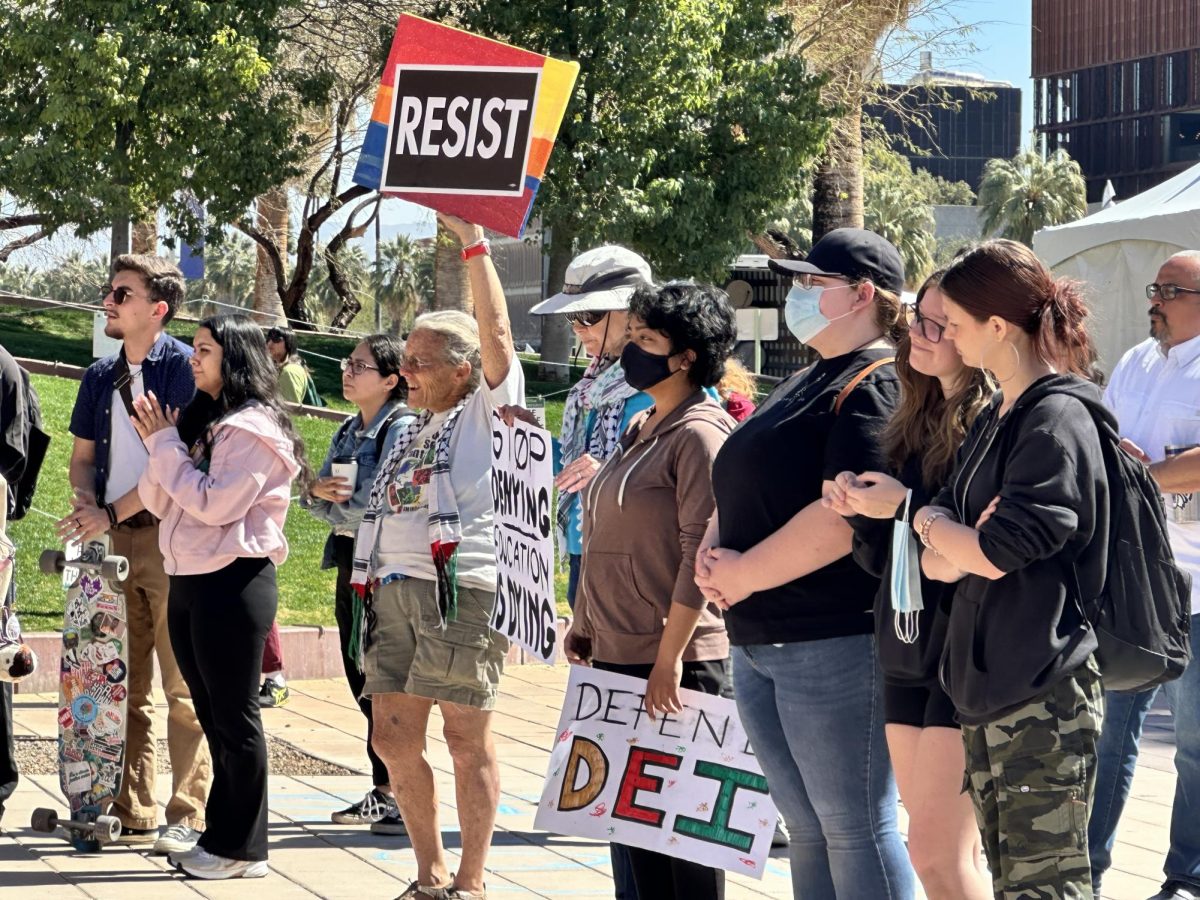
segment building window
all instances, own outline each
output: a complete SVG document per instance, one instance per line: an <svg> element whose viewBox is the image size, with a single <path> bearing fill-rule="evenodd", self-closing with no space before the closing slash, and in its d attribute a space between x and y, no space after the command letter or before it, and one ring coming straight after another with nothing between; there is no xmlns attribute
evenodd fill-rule
<svg viewBox="0 0 1200 900"><path fill-rule="evenodd" d="M1170 115L1167 136L1167 162L1191 162L1200 161L1200 112L1189 112Z"/></svg>
<svg viewBox="0 0 1200 900"><path fill-rule="evenodd" d="M1124 100L1125 92L1124 86L1125 82L1125 66L1121 64L1112 65L1112 105L1111 109L1113 114L1122 114L1125 110Z"/></svg>

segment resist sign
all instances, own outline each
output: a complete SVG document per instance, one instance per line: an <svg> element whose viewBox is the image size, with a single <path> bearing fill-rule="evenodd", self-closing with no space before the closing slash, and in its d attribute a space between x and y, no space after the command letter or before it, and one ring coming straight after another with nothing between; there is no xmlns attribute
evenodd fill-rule
<svg viewBox="0 0 1200 900"><path fill-rule="evenodd" d="M456 193L482 195L521 196L523 190L532 133L531 126L541 74L541 68L490 68L401 64L395 70L394 102L383 175L383 190L423 193Z"/></svg>
<svg viewBox="0 0 1200 900"><path fill-rule="evenodd" d="M547 779L534 826L558 834L600 839L646 849L759 878L763 876L777 815L764 777L741 726L734 701L686 689L679 692L685 711L651 721L643 708L644 680L573 665Z"/></svg>
<svg viewBox="0 0 1200 900"><path fill-rule="evenodd" d="M497 588L491 627L546 663L555 662L557 641L554 571L551 437L548 431L517 421L509 428L493 410L491 483L494 503L494 536L497 564Z"/></svg>

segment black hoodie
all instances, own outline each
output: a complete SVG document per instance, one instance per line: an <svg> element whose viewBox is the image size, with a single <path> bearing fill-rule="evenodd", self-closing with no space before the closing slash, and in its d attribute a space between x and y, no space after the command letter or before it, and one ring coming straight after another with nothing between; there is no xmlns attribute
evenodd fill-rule
<svg viewBox="0 0 1200 900"><path fill-rule="evenodd" d="M1078 668L1096 648L1096 639L1083 618L1080 601L1068 587L1072 562L1077 568L1080 590L1088 597L1098 596L1105 580L1109 518L1108 487L1100 440L1088 406L1111 418L1098 387L1075 376L1049 375L1036 381L1003 417L999 416L1000 396L975 421L960 450L954 473L933 504L953 510L959 521L972 526L996 495L1002 499L992 516L980 529L980 550L1005 576L995 580L969 574L960 582L952 604L947 641L940 668L942 681L964 724L989 722L1037 698Z"/></svg>

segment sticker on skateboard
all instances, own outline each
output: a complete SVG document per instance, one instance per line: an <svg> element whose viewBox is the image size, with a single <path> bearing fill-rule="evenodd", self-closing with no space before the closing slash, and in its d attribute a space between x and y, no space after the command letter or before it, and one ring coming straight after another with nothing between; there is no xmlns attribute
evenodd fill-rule
<svg viewBox="0 0 1200 900"><path fill-rule="evenodd" d="M121 583L129 572L127 559L111 555L108 536L88 542L74 552L46 550L39 561L44 574L72 573L64 606L58 718L60 785L71 810L71 818L61 820L53 810L36 809L30 822L35 830L51 833L61 828L78 851L93 852L120 836L119 820L103 814L119 792L125 743L128 663L126 602Z"/></svg>

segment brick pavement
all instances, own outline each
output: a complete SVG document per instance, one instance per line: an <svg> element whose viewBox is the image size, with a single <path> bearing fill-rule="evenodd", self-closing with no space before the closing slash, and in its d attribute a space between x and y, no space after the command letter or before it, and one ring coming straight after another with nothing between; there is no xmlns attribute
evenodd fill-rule
<svg viewBox="0 0 1200 900"><path fill-rule="evenodd" d="M92 857L76 855L64 841L29 830L29 812L36 806L64 807L55 776L26 777L9 803L0 840L0 897L30 896L48 888L52 897L133 900L185 897L238 898L345 898L359 900L396 897L416 872L406 839L372 835L367 829L330 824L328 813L360 798L369 785L363 745L366 726L341 680L291 682L292 700L285 708L263 712L268 732L321 757L359 771L364 776L294 777L272 776L270 786L270 876L258 881L201 882L182 878L144 850L116 846ZM496 898L604 898L612 896L608 851L602 843L535 832L532 825L566 680L566 667L514 666L505 675L495 723L503 792L489 868L489 895ZM1107 900L1143 900L1157 890L1166 843L1174 781L1169 713L1157 710L1151 717L1131 800L1118 835L1114 869L1105 882ZM450 760L435 720L429 736L430 759L438 778L445 840L452 859L458 843ZM18 735L55 736L57 698L51 694L19 694L14 719ZM731 876L727 893L730 900L791 896L786 859L777 850L762 881ZM167 783L160 778L159 801L165 801ZM166 720L160 696L159 722Z"/></svg>

